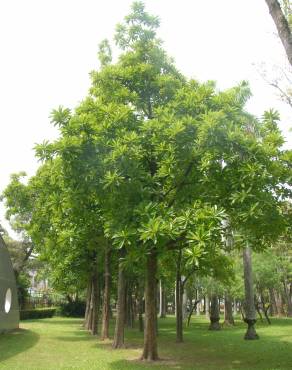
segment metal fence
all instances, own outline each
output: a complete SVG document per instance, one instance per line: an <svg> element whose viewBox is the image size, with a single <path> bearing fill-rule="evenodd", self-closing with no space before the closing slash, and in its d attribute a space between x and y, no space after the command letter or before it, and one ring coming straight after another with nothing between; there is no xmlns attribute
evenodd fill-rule
<svg viewBox="0 0 292 370"><path fill-rule="evenodd" d="M29 293L29 294L25 299L24 306L23 308L27 309L40 308L57 306L61 304L62 303L66 302L65 298L61 295L56 293L51 293L39 291L34 291Z"/></svg>

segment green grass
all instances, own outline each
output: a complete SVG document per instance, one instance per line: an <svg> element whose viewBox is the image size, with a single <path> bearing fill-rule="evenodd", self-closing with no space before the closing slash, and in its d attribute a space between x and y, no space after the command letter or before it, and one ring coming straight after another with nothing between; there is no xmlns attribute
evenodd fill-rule
<svg viewBox="0 0 292 370"><path fill-rule="evenodd" d="M258 323L257 328L261 340L255 341L244 341L245 324L237 323L236 327L223 329L219 332L208 332L208 322L203 318L194 317L191 326L185 330L185 342L181 344L175 344L175 322L173 317L160 320L159 325L159 353L162 360L156 364L151 364L138 361L143 340L141 333L134 329L127 330L126 339L127 349L119 350L111 350L111 342L101 342L98 338L90 336L81 326L82 321L78 319L56 318L21 322L21 330L9 334L0 335L0 369L91 369L135 370L144 369L180 369L221 370L237 369L252 370L256 369L269 370L292 370L292 319L273 319L271 327L263 323Z"/></svg>

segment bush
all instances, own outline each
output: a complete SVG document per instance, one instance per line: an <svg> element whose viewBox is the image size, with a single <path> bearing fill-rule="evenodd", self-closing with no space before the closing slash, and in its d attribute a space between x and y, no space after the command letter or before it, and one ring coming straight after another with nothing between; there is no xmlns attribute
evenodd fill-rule
<svg viewBox="0 0 292 370"><path fill-rule="evenodd" d="M79 301L65 302L67 303L61 303L58 310L58 314L62 316L69 317L84 317L85 313L86 305L86 303L82 301L77 300Z"/></svg>
<svg viewBox="0 0 292 370"><path fill-rule="evenodd" d="M35 319L50 318L54 316L56 312L56 308L39 308L37 309L33 309L21 310L20 313L20 319L23 320Z"/></svg>

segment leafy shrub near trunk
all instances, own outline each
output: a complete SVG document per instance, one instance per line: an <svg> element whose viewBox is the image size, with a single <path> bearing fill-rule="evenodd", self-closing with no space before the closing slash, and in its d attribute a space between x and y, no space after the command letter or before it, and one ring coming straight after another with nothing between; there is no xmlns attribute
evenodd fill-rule
<svg viewBox="0 0 292 370"><path fill-rule="evenodd" d="M33 309L21 310L20 313L20 319L23 320L35 319L50 318L54 316L56 312L56 308L39 308L37 309Z"/></svg>
<svg viewBox="0 0 292 370"><path fill-rule="evenodd" d="M67 303L61 303L58 309L58 314L62 316L71 317L84 317L85 313L86 305L86 303L82 301L77 300L79 301L65 302Z"/></svg>

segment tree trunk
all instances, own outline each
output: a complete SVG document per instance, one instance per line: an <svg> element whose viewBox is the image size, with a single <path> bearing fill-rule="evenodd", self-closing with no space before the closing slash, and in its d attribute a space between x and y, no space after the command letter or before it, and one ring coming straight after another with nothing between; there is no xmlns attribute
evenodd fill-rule
<svg viewBox="0 0 292 370"><path fill-rule="evenodd" d="M197 302L196 311L196 315L199 316L200 316L201 312L201 306L200 308L201 304L201 300L199 300L198 304Z"/></svg>
<svg viewBox="0 0 292 370"><path fill-rule="evenodd" d="M91 322L91 334L93 335L97 335L98 331L99 311L99 291L98 276L98 272L97 268L98 266L96 261L96 267L93 275L92 288L92 299L91 310L92 315Z"/></svg>
<svg viewBox="0 0 292 370"><path fill-rule="evenodd" d="M283 45L290 64L292 67L292 36L290 28L287 20L281 8L279 1L275 0L266 0L266 2L268 6L270 14L275 24L280 38Z"/></svg>
<svg viewBox="0 0 292 370"><path fill-rule="evenodd" d="M181 261L182 253L180 249L177 262L176 283L176 288L175 292L176 296L176 342L179 343L183 342L183 290L181 276Z"/></svg>
<svg viewBox="0 0 292 370"><path fill-rule="evenodd" d="M211 304L210 319L210 323L209 330L220 330L221 328L219 323L220 319L219 302L218 297L216 294L212 294L211 299Z"/></svg>
<svg viewBox="0 0 292 370"><path fill-rule="evenodd" d="M292 317L292 302L290 293L291 289L289 289L287 281L284 278L283 282L284 292L286 298L287 306L287 315L288 317Z"/></svg>
<svg viewBox="0 0 292 370"><path fill-rule="evenodd" d="M260 298L261 302L262 310L267 321L270 326L271 324L271 322L269 316L268 318L268 313L270 306L271 305L265 302L265 298L263 290L261 288L260 293Z"/></svg>
<svg viewBox="0 0 292 370"><path fill-rule="evenodd" d="M235 324L233 316L232 306L232 302L231 298L227 292L225 292L224 299L224 325L227 326L234 326Z"/></svg>
<svg viewBox="0 0 292 370"><path fill-rule="evenodd" d="M200 313L200 306L201 302L200 297L200 293L198 289L196 289L196 301L198 301L197 305L196 306L196 315L198 315L199 317Z"/></svg>
<svg viewBox="0 0 292 370"><path fill-rule="evenodd" d="M192 299L190 302L190 310L187 320L187 327L189 327L191 318L194 311L195 309L196 311L197 306L200 302L200 300L196 300L194 304L192 304Z"/></svg>
<svg viewBox="0 0 292 370"><path fill-rule="evenodd" d="M87 289L86 306L84 322L83 326L88 330L89 330L89 325L90 307L91 301L92 283L92 278L90 277L88 282Z"/></svg>
<svg viewBox="0 0 292 370"><path fill-rule="evenodd" d="M109 338L109 331L110 309L110 286L111 282L110 269L110 258L111 252L108 248L105 252L104 271L104 284L103 301L103 305L102 324L101 339L103 340Z"/></svg>
<svg viewBox="0 0 292 370"><path fill-rule="evenodd" d="M206 318L209 318L210 305L210 301L209 296L207 293L205 296L205 314Z"/></svg>
<svg viewBox="0 0 292 370"><path fill-rule="evenodd" d="M282 295L281 291L280 290L276 290L278 291L275 291L275 297L276 301L277 311L279 317L284 316L286 315L283 302Z"/></svg>
<svg viewBox="0 0 292 370"><path fill-rule="evenodd" d="M146 269L146 275L145 298L145 322L144 339L144 343L143 352L141 358L142 360L153 361L158 360L157 341L156 322L157 318L156 303L156 293L157 283L156 279L157 267L157 255L156 250L152 249L147 256Z"/></svg>
<svg viewBox="0 0 292 370"><path fill-rule="evenodd" d="M162 281L163 280L160 280L159 289L159 316L160 318L164 318L166 317L166 313L165 290L164 285Z"/></svg>
<svg viewBox="0 0 292 370"><path fill-rule="evenodd" d="M126 286L125 271L124 273L123 259L126 251L122 249L120 252L120 257L118 271L118 295L117 308L115 328L114 339L112 347L115 349L120 348L124 348L124 336L125 314L125 304Z"/></svg>
<svg viewBox="0 0 292 370"><path fill-rule="evenodd" d="M237 315L237 303L236 298L233 303L233 314L234 316Z"/></svg>
<svg viewBox="0 0 292 370"><path fill-rule="evenodd" d="M127 285L126 296L126 308L125 313L126 311L126 317L125 322L128 328L133 328L134 326L134 319L133 306L132 291L132 287L129 281L128 281Z"/></svg>
<svg viewBox="0 0 292 370"><path fill-rule="evenodd" d="M144 313L143 295L143 292L140 287L138 287L139 291L138 292L138 313L139 331L141 332L145 331L144 330L143 311Z"/></svg>
<svg viewBox="0 0 292 370"><path fill-rule="evenodd" d="M253 281L252 270L251 253L251 249L247 245L243 251L243 257L244 275L245 295L246 309L245 322L249 325L246 333L244 339L251 340L259 338L257 334L254 326L256 322L256 313L254 300Z"/></svg>
<svg viewBox="0 0 292 370"><path fill-rule="evenodd" d="M278 315L277 307L275 297L274 290L271 288L269 288L269 294L271 307L270 305L270 315L273 316Z"/></svg>

